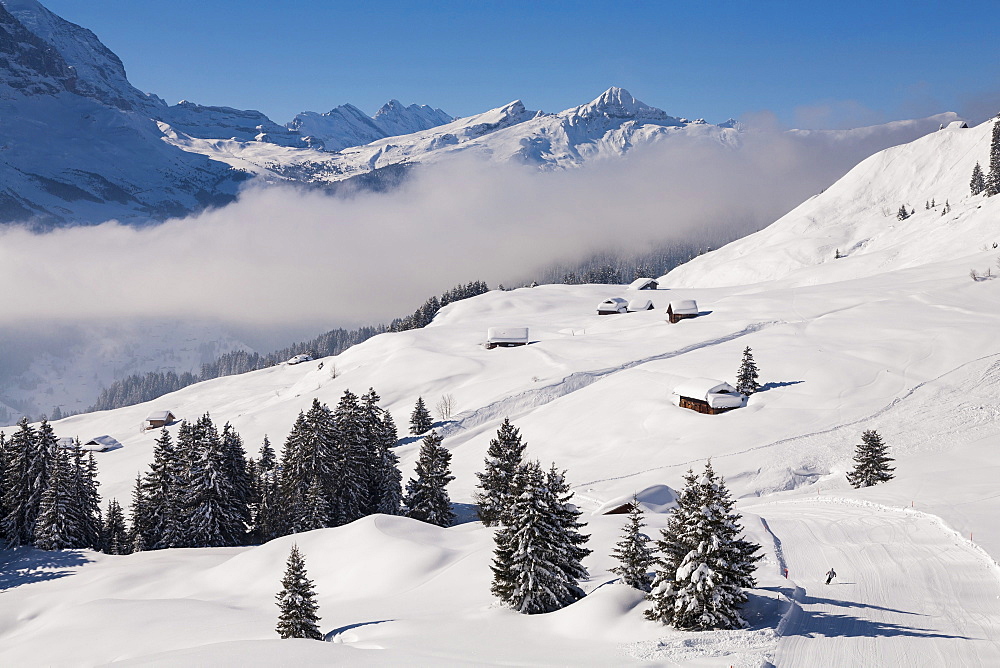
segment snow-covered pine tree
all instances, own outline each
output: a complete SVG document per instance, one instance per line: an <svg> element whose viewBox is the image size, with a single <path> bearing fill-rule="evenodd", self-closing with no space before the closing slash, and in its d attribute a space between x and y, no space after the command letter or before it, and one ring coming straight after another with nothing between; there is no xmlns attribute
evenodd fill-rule
<svg viewBox="0 0 1000 668"><path fill-rule="evenodd" d="M865 430L862 435L862 443L856 446L856 453L854 457L855 465L854 469L847 474L848 481L854 488L867 487L890 480L894 477L892 473L895 469L888 464L895 460L888 456L888 447L883 441L880 435L874 430Z"/></svg>
<svg viewBox="0 0 1000 668"><path fill-rule="evenodd" d="M748 346L744 349L741 364L738 370L736 382L736 390L748 396L758 391L760 387L759 380L759 372L752 354L751 348Z"/></svg>
<svg viewBox="0 0 1000 668"><path fill-rule="evenodd" d="M1000 194L1000 118L994 122L990 150L990 169L986 179L986 187L985 191L988 197Z"/></svg>
<svg viewBox="0 0 1000 668"><path fill-rule="evenodd" d="M120 555L131 553L123 510L117 500L113 498L109 502L107 516L104 525L104 551L109 554Z"/></svg>
<svg viewBox="0 0 1000 668"><path fill-rule="evenodd" d="M349 390L345 390L334 412L335 428L335 443L334 450L336 477L329 491L332 504L333 524L340 525L352 522L367 514L371 505L370 488L374 465L372 453L367 442L368 432L364 423L364 416L357 396Z"/></svg>
<svg viewBox="0 0 1000 668"><path fill-rule="evenodd" d="M901 221L905 220L911 215L907 209L905 205L901 205L897 213L897 219Z"/></svg>
<svg viewBox="0 0 1000 668"><path fill-rule="evenodd" d="M398 440L395 424L390 414L378 406L379 396L372 387L362 398L362 412L364 436L370 450L371 464L371 473L369 483L369 494L370 504L367 513L399 514L402 494L401 481L402 477L398 467L398 457L392 450Z"/></svg>
<svg viewBox="0 0 1000 668"><path fill-rule="evenodd" d="M759 546L741 538L740 516L732 511L732 501L722 479L716 475L708 462L704 473L699 479L691 470L685 477L686 486L678 499L678 507L672 515L657 544L662 553L658 561L652 592L647 596L654 604L646 613L647 618L669 624L684 630L732 629L746 626L739 612L748 598L742 588L754 586L753 572Z"/></svg>
<svg viewBox="0 0 1000 668"><path fill-rule="evenodd" d="M318 478L314 478L307 492L305 500L305 514L303 518L302 530L307 531L328 527L330 514L329 505L323 491L323 489Z"/></svg>
<svg viewBox="0 0 1000 668"><path fill-rule="evenodd" d="M496 547L494 551L492 593L516 611L526 614L546 613L564 607L579 599L579 587L575 581L567 578L563 568L566 558L566 542L561 539L562 530L552 513L555 498L548 489L545 475L537 461L528 461L520 466L511 487L514 495L511 510L502 517L504 523L495 535Z"/></svg>
<svg viewBox="0 0 1000 668"><path fill-rule="evenodd" d="M308 579L303 558L297 546L293 545L287 561L286 569L282 582L282 590L276 595L280 612L276 630L281 638L301 638L322 640L323 636L317 624L320 618L317 613L318 605L315 600L315 593L312 581Z"/></svg>
<svg viewBox="0 0 1000 668"><path fill-rule="evenodd" d="M275 453L266 434L259 452L256 468L257 478L255 483L256 501L253 516L253 533L255 541L259 543L264 543L285 533L282 529L281 513L279 507L277 467Z"/></svg>
<svg viewBox="0 0 1000 668"><path fill-rule="evenodd" d="M37 514L37 503L32 507L31 499L36 492L37 485L34 477L39 472L36 431L29 425L27 418L22 418L7 443L6 448L6 467L4 497L4 505L6 512L2 522L2 535L11 546L32 544L33 539L33 522ZM37 501L40 501L40 495L43 490L37 491Z"/></svg>
<svg viewBox="0 0 1000 668"><path fill-rule="evenodd" d="M149 470L143 478L142 484L149 520L149 531L146 539L149 549L158 549L184 546L180 509L181 497L180 482L178 478L179 465L169 432L164 428L154 443L152 463Z"/></svg>
<svg viewBox="0 0 1000 668"><path fill-rule="evenodd" d="M491 439L486 455L484 471L475 473L479 481L473 497L478 506L478 514L484 525L493 526L500 522L502 512L510 507L511 495L511 483L521 463L527 444L523 443L518 429L511 424L509 418L505 418L497 432L496 438Z"/></svg>
<svg viewBox="0 0 1000 668"><path fill-rule="evenodd" d="M82 543L77 547L87 547L97 550L103 549L103 520L100 507L100 496L97 489L100 484L97 479L97 465L93 452L85 453L80 447L77 441L69 457L71 465L70 470L72 475L70 484L74 501L73 506L82 537Z"/></svg>
<svg viewBox="0 0 1000 668"><path fill-rule="evenodd" d="M565 576L566 588L576 600L586 595L578 585L578 581L590 576L581 561L593 551L583 546L589 541L589 535L579 532L586 524L578 521L582 513L572 502L573 493L565 477L565 471L558 470L553 463L546 475L546 486L550 499L553 520L559 530L556 539L561 545L559 566Z"/></svg>
<svg viewBox="0 0 1000 668"><path fill-rule="evenodd" d="M150 549L152 544L149 538L152 532L151 526L152 522L140 475L137 475L132 494L132 501L130 510L131 524L128 539L130 553L146 551Z"/></svg>
<svg viewBox="0 0 1000 668"><path fill-rule="evenodd" d="M447 484L454 479L449 470L451 454L442 444L443 439L436 431L432 431L424 437L415 469L416 477L409 480L406 486L406 495L403 501L407 516L416 519L443 527L451 526L455 517L447 490Z"/></svg>
<svg viewBox="0 0 1000 668"><path fill-rule="evenodd" d="M979 162L977 162L973 169L970 184L970 191L973 196L981 194L986 188L986 181L983 171Z"/></svg>
<svg viewBox="0 0 1000 668"><path fill-rule="evenodd" d="M653 553L649 545L649 538L641 531L645 526L642 510L637 499L633 496L627 522L623 530L621 539L611 554L620 564L609 570L620 576L622 583L645 592L650 591L652 581L649 572L654 560Z"/></svg>
<svg viewBox="0 0 1000 668"><path fill-rule="evenodd" d="M228 422L224 425L221 435L222 447L226 463L225 467L226 475L231 482L232 491L228 500L229 509L232 514L238 517L241 528L237 530L242 534L237 544L245 544L247 537L246 527L251 523L250 506L253 501L253 484L242 439Z"/></svg>
<svg viewBox="0 0 1000 668"><path fill-rule="evenodd" d="M280 524L282 528L280 535L301 531L304 523L305 509L305 498L313 476L315 457L314 445L309 437L305 413L300 411L292 428L284 443L279 471L277 503L275 509L281 519Z"/></svg>
<svg viewBox="0 0 1000 668"><path fill-rule="evenodd" d="M189 524L187 528L192 546L199 547L235 546L243 542L245 526L242 515L236 511L231 501L235 495L233 482L230 476L226 452L210 416L206 413L195 424L198 455L192 470L186 503L189 509Z"/></svg>
<svg viewBox="0 0 1000 668"><path fill-rule="evenodd" d="M47 550L59 550L83 547L84 539L79 521L80 515L77 505L78 499L74 498L72 462L66 450L58 447L52 455L46 487L42 495L37 519L34 528L34 545L40 549Z"/></svg>
<svg viewBox="0 0 1000 668"><path fill-rule="evenodd" d="M410 434L418 436L423 435L433 427L433 419L422 398L418 397L415 407L410 418Z"/></svg>
<svg viewBox="0 0 1000 668"><path fill-rule="evenodd" d="M669 625L674 625L677 588L676 579L677 571L686 555L695 547L697 514L701 504L701 491L696 474L690 468L684 476L685 485L678 495L675 509L670 514L667 520L667 526L661 530L660 538L655 543L657 550L657 557L654 563L654 578L650 593L646 596L652 605L644 613L647 619Z"/></svg>

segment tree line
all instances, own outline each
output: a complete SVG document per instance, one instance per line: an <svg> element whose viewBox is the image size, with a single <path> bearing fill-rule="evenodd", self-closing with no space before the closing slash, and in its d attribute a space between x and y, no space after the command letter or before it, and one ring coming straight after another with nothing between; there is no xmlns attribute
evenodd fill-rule
<svg viewBox="0 0 1000 668"><path fill-rule="evenodd" d="M87 412L112 409L149 401L204 380L245 373L277 365L296 355L305 354L315 357L338 355L349 348L384 332L421 328L427 325L441 308L453 302L487 292L489 288L483 280L460 284L446 291L439 297L431 297L411 315L394 319L388 326L381 324L349 330L339 328L331 330L311 340L299 342L267 354L238 350L222 354L212 362L203 364L199 374L185 372L178 374L173 371L134 374L114 382L102 391Z"/></svg>

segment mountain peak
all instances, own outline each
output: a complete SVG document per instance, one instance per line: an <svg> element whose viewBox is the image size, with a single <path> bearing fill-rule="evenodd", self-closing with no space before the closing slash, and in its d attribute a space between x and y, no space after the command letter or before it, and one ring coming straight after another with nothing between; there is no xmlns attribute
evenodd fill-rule
<svg viewBox="0 0 1000 668"><path fill-rule="evenodd" d="M584 118L597 118L601 117L614 118L632 118L653 119L661 121L672 120L664 111L648 105L636 99L626 89L619 87L611 87L589 103L569 111L574 115Z"/></svg>

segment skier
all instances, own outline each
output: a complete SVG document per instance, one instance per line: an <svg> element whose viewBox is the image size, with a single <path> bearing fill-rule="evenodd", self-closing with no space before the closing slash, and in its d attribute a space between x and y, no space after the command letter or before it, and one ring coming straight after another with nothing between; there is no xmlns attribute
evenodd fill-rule
<svg viewBox="0 0 1000 668"><path fill-rule="evenodd" d="M830 584L832 579L838 576L832 567L831 568L826 574L827 578L825 584L829 585Z"/></svg>

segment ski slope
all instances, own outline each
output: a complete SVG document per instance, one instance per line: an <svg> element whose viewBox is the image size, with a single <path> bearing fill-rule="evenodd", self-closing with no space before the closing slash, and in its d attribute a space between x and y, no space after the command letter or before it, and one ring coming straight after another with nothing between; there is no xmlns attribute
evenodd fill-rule
<svg viewBox="0 0 1000 668"><path fill-rule="evenodd" d="M946 666L1000 666L1000 570L986 556L927 516L871 506L808 499L797 503L779 503L755 507L781 541L795 602L774 654L774 664L780 666ZM839 576L826 586L824 574L832 566Z"/></svg>

